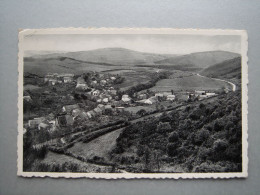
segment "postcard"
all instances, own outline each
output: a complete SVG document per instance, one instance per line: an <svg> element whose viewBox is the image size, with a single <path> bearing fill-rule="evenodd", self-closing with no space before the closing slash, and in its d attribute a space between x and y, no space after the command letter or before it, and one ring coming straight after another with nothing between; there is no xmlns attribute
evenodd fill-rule
<svg viewBox="0 0 260 195"><path fill-rule="evenodd" d="M57 28L55 29L25 29L19 31L18 94L18 147L17 172L18 176L31 177L99 178L112 179L151 178L155 179L202 178L245 178L248 174L248 155L247 92L248 76L247 57L248 43L246 30L190 29L150 28Z"/></svg>

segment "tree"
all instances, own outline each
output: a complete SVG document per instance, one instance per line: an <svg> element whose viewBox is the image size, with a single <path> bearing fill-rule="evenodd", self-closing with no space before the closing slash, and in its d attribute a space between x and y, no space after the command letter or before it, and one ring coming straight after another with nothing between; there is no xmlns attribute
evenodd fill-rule
<svg viewBox="0 0 260 195"><path fill-rule="evenodd" d="M169 122L160 122L157 126L157 132L162 133L169 132L167 131L171 130L171 126Z"/></svg>
<svg viewBox="0 0 260 195"><path fill-rule="evenodd" d="M147 113L146 110L142 109L138 111L137 114L141 116L143 116Z"/></svg>

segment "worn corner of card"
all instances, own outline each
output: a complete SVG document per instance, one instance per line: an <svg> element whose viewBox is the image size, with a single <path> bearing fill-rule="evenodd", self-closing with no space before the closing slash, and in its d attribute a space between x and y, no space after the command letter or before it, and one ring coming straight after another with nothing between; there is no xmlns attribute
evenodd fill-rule
<svg viewBox="0 0 260 195"><path fill-rule="evenodd" d="M55 29L19 29L18 80L18 142L17 175L27 177L48 177L122 179L145 178L149 179L244 178L248 176L247 133L248 97L247 93L248 75L247 57L248 39L246 31L242 30L199 29L141 28L59 28Z"/></svg>

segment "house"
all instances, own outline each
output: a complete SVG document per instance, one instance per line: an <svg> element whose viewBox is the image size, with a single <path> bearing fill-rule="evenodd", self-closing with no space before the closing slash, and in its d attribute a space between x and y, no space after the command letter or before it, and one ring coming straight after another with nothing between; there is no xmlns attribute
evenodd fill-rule
<svg viewBox="0 0 260 195"><path fill-rule="evenodd" d="M107 103L108 103L109 99L108 98L104 98L102 101L102 102Z"/></svg>
<svg viewBox="0 0 260 195"><path fill-rule="evenodd" d="M86 84L85 80L83 79L85 78L79 77L77 79L77 84Z"/></svg>
<svg viewBox="0 0 260 195"><path fill-rule="evenodd" d="M110 77L110 79L114 81L115 79L116 81L116 77Z"/></svg>
<svg viewBox="0 0 260 195"><path fill-rule="evenodd" d="M84 112L80 112L78 116L83 120L87 120L89 117L87 113L83 111Z"/></svg>
<svg viewBox="0 0 260 195"><path fill-rule="evenodd" d="M31 97L28 95L27 96L23 96L23 100L28 102L32 101Z"/></svg>
<svg viewBox="0 0 260 195"><path fill-rule="evenodd" d="M108 110L112 109L112 106L110 105L105 105L104 108L104 110Z"/></svg>
<svg viewBox="0 0 260 195"><path fill-rule="evenodd" d="M101 109L97 107L97 109L96 107L93 111L97 114L100 115L98 114L102 114L102 110Z"/></svg>
<svg viewBox="0 0 260 195"><path fill-rule="evenodd" d="M104 85L108 82L107 81L103 79L103 80L100 81L101 86L102 85Z"/></svg>
<svg viewBox="0 0 260 195"><path fill-rule="evenodd" d="M125 107L115 107L115 110L119 112L120 112L124 111Z"/></svg>
<svg viewBox="0 0 260 195"><path fill-rule="evenodd" d="M163 92L163 96L166 97L169 95L173 95L172 92Z"/></svg>
<svg viewBox="0 0 260 195"><path fill-rule="evenodd" d="M100 108L102 111L105 110L105 106L102 104L98 104L97 108Z"/></svg>
<svg viewBox="0 0 260 195"><path fill-rule="evenodd" d="M69 113L73 110L75 109L79 109L80 108L78 104L73 104L75 105L67 105L62 107L62 111L65 112Z"/></svg>
<svg viewBox="0 0 260 195"><path fill-rule="evenodd" d="M97 102L100 103L102 102L102 99L97 99Z"/></svg>
<svg viewBox="0 0 260 195"><path fill-rule="evenodd" d="M87 90L88 89L88 85L85 83L77 83L76 88L76 89Z"/></svg>
<svg viewBox="0 0 260 195"><path fill-rule="evenodd" d="M128 95L123 95L122 97L122 101L125 102L130 102L131 100Z"/></svg>
<svg viewBox="0 0 260 195"><path fill-rule="evenodd" d="M56 120L56 125L59 126L68 126L73 125L74 121L72 116L70 115L60 115L62 116L58 116Z"/></svg>
<svg viewBox="0 0 260 195"><path fill-rule="evenodd" d="M162 93L155 93L155 96L158 97L164 97L164 94Z"/></svg>
<svg viewBox="0 0 260 195"><path fill-rule="evenodd" d="M156 103L157 101L157 99L153 97L150 98L145 100L144 103L147 104L151 104L149 105Z"/></svg>
<svg viewBox="0 0 260 195"><path fill-rule="evenodd" d="M38 125L38 129L41 130L46 130L50 127L49 124L47 124L42 122Z"/></svg>
<svg viewBox="0 0 260 195"><path fill-rule="evenodd" d="M117 90L113 89L112 89L109 91L111 95L116 95L117 94Z"/></svg>
<svg viewBox="0 0 260 195"><path fill-rule="evenodd" d="M24 135L27 131L27 129L25 128L23 128L23 133Z"/></svg>
<svg viewBox="0 0 260 195"><path fill-rule="evenodd" d="M44 119L42 118L34 118L36 119L30 120L28 122L29 127L33 128L38 127L38 125L42 122L43 122Z"/></svg>
<svg viewBox="0 0 260 195"><path fill-rule="evenodd" d="M168 101L172 101L175 100L175 95L168 95L167 98Z"/></svg>
<svg viewBox="0 0 260 195"><path fill-rule="evenodd" d="M73 77L67 76L63 77L64 84L65 83L71 83L73 81Z"/></svg>
<svg viewBox="0 0 260 195"><path fill-rule="evenodd" d="M95 116L96 115L94 111L89 111L85 114L87 114L88 118L91 118Z"/></svg>
<svg viewBox="0 0 260 195"><path fill-rule="evenodd" d="M97 81L95 80L91 82L91 85L96 85L97 83Z"/></svg>
<svg viewBox="0 0 260 195"><path fill-rule="evenodd" d="M206 95L206 92L202 90L195 90L195 94L198 95Z"/></svg>
<svg viewBox="0 0 260 195"><path fill-rule="evenodd" d="M147 94L139 94L138 97L138 99L143 100L143 99L147 99Z"/></svg>
<svg viewBox="0 0 260 195"><path fill-rule="evenodd" d="M48 121L50 125L50 131L54 131L56 128L56 120L50 120L52 121Z"/></svg>
<svg viewBox="0 0 260 195"><path fill-rule="evenodd" d="M217 94L215 93L206 93L207 96L215 96Z"/></svg>
<svg viewBox="0 0 260 195"><path fill-rule="evenodd" d="M93 97L94 96L98 96L100 93L100 91L98 90L96 90L92 92Z"/></svg>
<svg viewBox="0 0 260 195"><path fill-rule="evenodd" d="M47 117L48 120L53 120L55 117L56 116L52 113L50 113Z"/></svg>
<svg viewBox="0 0 260 195"><path fill-rule="evenodd" d="M49 79L48 82L49 80L49 84L54 86L58 81L57 79Z"/></svg>
<svg viewBox="0 0 260 195"><path fill-rule="evenodd" d="M73 109L72 112L72 116L75 117L79 115L81 111L80 109L76 108L77 109Z"/></svg>

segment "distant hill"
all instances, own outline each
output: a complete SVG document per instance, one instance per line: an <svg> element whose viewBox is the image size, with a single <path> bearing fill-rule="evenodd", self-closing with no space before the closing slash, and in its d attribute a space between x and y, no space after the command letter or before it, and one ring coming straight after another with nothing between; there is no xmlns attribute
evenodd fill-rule
<svg viewBox="0 0 260 195"><path fill-rule="evenodd" d="M227 60L235 58L240 56L239 54L225 51L209 51L207 52L203 52L193 53L185 55L167 58L167 59L160 60L155 62L155 64L160 65L169 65L178 66L182 65L183 66L187 65L192 66L199 68L206 68L212 65L220 63Z"/></svg>
<svg viewBox="0 0 260 195"><path fill-rule="evenodd" d="M166 58L169 57L176 56L174 55L170 55L156 54L140 52L122 48L106 48L102 49L99 49L87 51L70 52L64 53L59 53L43 55L41 56L37 55L37 58L56 58L65 57L70 58L81 61L103 64L103 63L117 65L126 65L147 64L154 64L154 61L158 61Z"/></svg>
<svg viewBox="0 0 260 195"><path fill-rule="evenodd" d="M240 79L241 77L241 57L236 57L238 58L231 59L211 66L203 70L200 74L205 76L217 78L225 78L227 79L236 78Z"/></svg>
<svg viewBox="0 0 260 195"><path fill-rule="evenodd" d="M46 51L38 52L28 51L24 59L24 68L25 72L42 75L50 72L65 73L69 72L74 73L80 73L91 70L96 71L104 71L118 69L129 69L141 68L138 66L144 66L153 67L170 70L180 70L197 72L212 65L220 63L224 61L239 57L239 54L223 51L214 51L194 53L180 56L172 54L157 54L140 52L122 48L106 48L102 49L98 49L89 51L69 52L65 53L61 51L50 54Z"/></svg>

